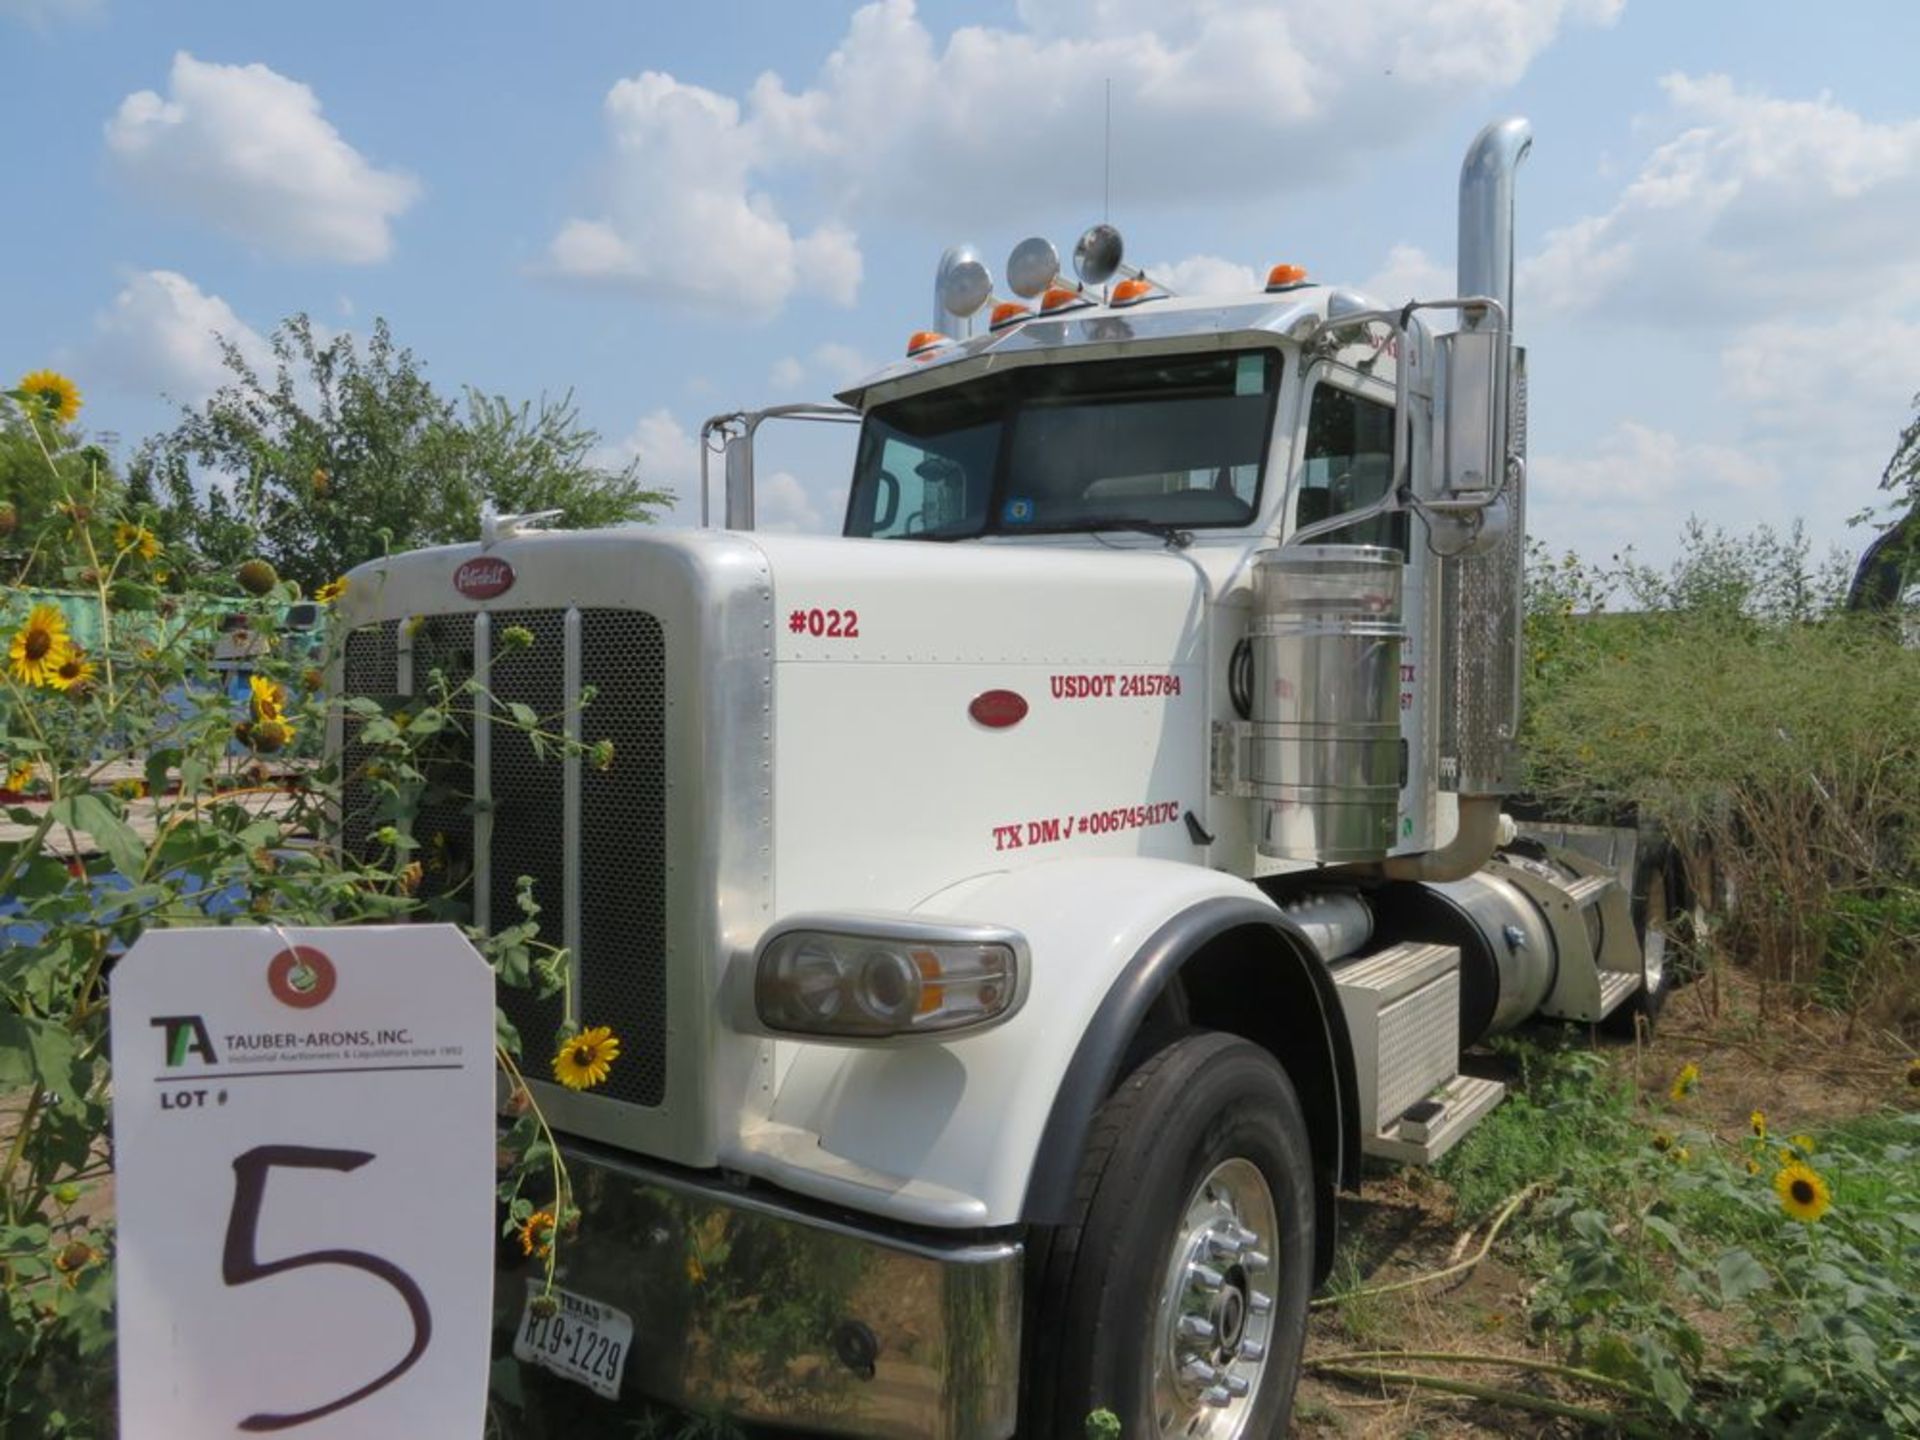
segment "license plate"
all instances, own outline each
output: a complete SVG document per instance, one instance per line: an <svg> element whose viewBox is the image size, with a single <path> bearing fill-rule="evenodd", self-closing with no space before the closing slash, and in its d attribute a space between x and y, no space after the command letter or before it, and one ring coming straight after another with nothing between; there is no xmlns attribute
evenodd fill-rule
<svg viewBox="0 0 1920 1440"><path fill-rule="evenodd" d="M605 1399L617 1398L633 1335L632 1317L609 1305L556 1288L550 1292L556 1306L551 1314L537 1315L534 1300L544 1291L541 1281L529 1279L527 1300L513 1346L516 1358L584 1385Z"/></svg>

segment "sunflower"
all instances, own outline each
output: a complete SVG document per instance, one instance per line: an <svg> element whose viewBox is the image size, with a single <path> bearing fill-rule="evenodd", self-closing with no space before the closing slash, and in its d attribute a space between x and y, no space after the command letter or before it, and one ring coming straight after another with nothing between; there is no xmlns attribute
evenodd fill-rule
<svg viewBox="0 0 1920 1440"><path fill-rule="evenodd" d="M1794 1219L1807 1223L1817 1222L1831 1206L1831 1192L1825 1179L1804 1163L1796 1161L1783 1167L1774 1177L1773 1185L1784 1211Z"/></svg>
<svg viewBox="0 0 1920 1440"><path fill-rule="evenodd" d="M1790 1144L1797 1150L1806 1155L1811 1155L1816 1148L1813 1138L1809 1135L1803 1133L1790 1136Z"/></svg>
<svg viewBox="0 0 1920 1440"><path fill-rule="evenodd" d="M46 682L54 688L77 694L84 694L94 680L95 668L85 651L72 646Z"/></svg>
<svg viewBox="0 0 1920 1440"><path fill-rule="evenodd" d="M1760 1174L1762 1168L1759 1161L1750 1157L1745 1161L1746 1173L1751 1176L1756 1176Z"/></svg>
<svg viewBox="0 0 1920 1440"><path fill-rule="evenodd" d="M603 1082L610 1072L611 1063L619 1056L620 1041L607 1026L599 1026L582 1031L562 1041L552 1063L555 1078L568 1088L577 1091L588 1089Z"/></svg>
<svg viewBox="0 0 1920 1440"><path fill-rule="evenodd" d="M69 1287L77 1287L80 1271L101 1258L100 1253L85 1241L75 1239L66 1244L56 1254L53 1262L55 1269L65 1277Z"/></svg>
<svg viewBox="0 0 1920 1440"><path fill-rule="evenodd" d="M157 538L152 531L135 524L122 522L114 528L114 543L116 550L123 552L135 552L144 560L151 561L157 557L160 547Z"/></svg>
<svg viewBox="0 0 1920 1440"><path fill-rule="evenodd" d="M70 423L77 415L81 407L81 395L73 381L53 370L44 369L31 372L22 378L17 388L30 399L44 406L51 418L62 424Z"/></svg>
<svg viewBox="0 0 1920 1440"><path fill-rule="evenodd" d="M286 697L283 687L263 676L255 674L249 677L249 685L253 714L256 721L283 721Z"/></svg>
<svg viewBox="0 0 1920 1440"><path fill-rule="evenodd" d="M1697 1065L1692 1062L1686 1062L1676 1076L1669 1090L1670 1098L1676 1102L1684 1101L1689 1097L1699 1082L1700 1072Z"/></svg>
<svg viewBox="0 0 1920 1440"><path fill-rule="evenodd" d="M1912 1088L1920 1088L1920 1056L1909 1060L1906 1070L1906 1084Z"/></svg>
<svg viewBox="0 0 1920 1440"><path fill-rule="evenodd" d="M336 579L319 585L314 592L313 599L318 603L323 605L332 603L344 596L348 588L348 579L343 576Z"/></svg>
<svg viewBox="0 0 1920 1440"><path fill-rule="evenodd" d="M52 685L58 668L64 663L72 647L62 612L53 605L42 604L33 607L21 629L16 632L9 649L10 669L16 679L27 685Z"/></svg>
<svg viewBox="0 0 1920 1440"><path fill-rule="evenodd" d="M297 733L292 725L281 719L264 719L250 726L247 742L259 754L270 754L277 753L293 741Z"/></svg>
<svg viewBox="0 0 1920 1440"><path fill-rule="evenodd" d="M1756 1139L1764 1142L1767 1137L1767 1126L1764 1112L1756 1108L1750 1115L1750 1124L1753 1135Z"/></svg>
<svg viewBox="0 0 1920 1440"><path fill-rule="evenodd" d="M18 794L24 794L33 782L35 774L35 764L30 759L14 763L6 769L4 781L0 781L0 788Z"/></svg>
<svg viewBox="0 0 1920 1440"><path fill-rule="evenodd" d="M555 1215L545 1210L537 1210L529 1215L519 1228L519 1238L524 1255L544 1257L551 1252L556 1223Z"/></svg>
<svg viewBox="0 0 1920 1440"><path fill-rule="evenodd" d="M1660 1152L1666 1152L1672 1149L1674 1142L1671 1136L1664 1132L1656 1132L1651 1141L1653 1148Z"/></svg>

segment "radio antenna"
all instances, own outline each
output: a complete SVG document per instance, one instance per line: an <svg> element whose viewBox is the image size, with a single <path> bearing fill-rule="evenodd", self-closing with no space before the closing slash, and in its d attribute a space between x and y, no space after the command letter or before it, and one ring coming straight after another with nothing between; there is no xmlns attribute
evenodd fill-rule
<svg viewBox="0 0 1920 1440"><path fill-rule="evenodd" d="M1105 78L1105 122L1103 144L1103 223L1110 220L1111 140L1111 76Z"/></svg>

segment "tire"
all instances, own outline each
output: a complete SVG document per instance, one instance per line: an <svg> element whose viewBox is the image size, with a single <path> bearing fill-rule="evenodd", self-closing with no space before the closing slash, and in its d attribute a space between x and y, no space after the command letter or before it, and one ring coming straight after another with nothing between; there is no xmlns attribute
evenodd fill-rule
<svg viewBox="0 0 1920 1440"><path fill-rule="evenodd" d="M1649 1037L1654 1031L1662 1008L1679 978L1672 939L1680 914L1677 904L1676 858L1671 846L1662 838L1644 844L1634 879L1631 900L1635 934L1643 959L1643 988L1611 1014L1602 1024L1603 1032L1620 1037L1632 1037L1643 1023Z"/></svg>
<svg viewBox="0 0 1920 1440"><path fill-rule="evenodd" d="M1118 1414L1126 1440L1204 1433L1214 1440L1270 1440L1286 1433L1304 1342L1314 1254L1313 1168L1303 1115L1287 1075L1264 1049L1233 1035L1199 1032L1174 1041L1132 1072L1096 1115L1077 1181L1072 1218L1043 1238L1033 1269L1027 1314L1032 1336L1024 1436L1078 1438L1090 1413L1103 1408ZM1182 1317L1212 1326L1211 1337L1181 1324ZM1190 1433L1194 1420L1213 1422Z"/></svg>

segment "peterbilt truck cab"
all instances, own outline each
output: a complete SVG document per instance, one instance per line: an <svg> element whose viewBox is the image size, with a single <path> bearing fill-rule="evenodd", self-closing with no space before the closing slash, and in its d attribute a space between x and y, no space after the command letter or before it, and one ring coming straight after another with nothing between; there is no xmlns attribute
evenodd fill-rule
<svg viewBox="0 0 1920 1440"><path fill-rule="evenodd" d="M495 1288L499 1356L516 1358L526 1403L598 1407L611 1420L653 1401L819 1433L981 1440L1078 1434L1091 1411L1112 1410L1128 1436L1272 1437L1286 1430L1311 1293L1331 1264L1338 1192L1360 1184L1364 1159L1430 1163L1498 1103L1502 1086L1462 1060L1483 1038L1539 1016L1591 1023L1653 1004L1662 978L1658 919L1635 914L1647 848L1634 832L1516 824L1502 810L1516 783L1527 373L1512 327L1512 193L1529 131L1516 119L1483 130L1462 168L1458 295L1384 304L1284 265L1247 296L1179 297L1126 264L1116 231L1088 231L1069 281L1044 240L1016 249L1004 300L971 250L942 257L933 322L902 358L825 405L715 416L702 438L725 462L723 524L569 532L494 520L479 543L398 555L353 572L343 605L342 693L407 696L434 672L472 674L499 704L559 716L581 752L610 740L611 764L547 758L523 730L477 715L457 757L467 787L401 818L374 815L345 730L344 844L395 818L443 851L473 925L513 924L530 879L544 938L571 956L564 995L502 988L501 1004L536 1058L569 1018L618 1033L622 1050L603 1086L531 1085L564 1151L581 1220L549 1280L538 1256L504 1262ZM762 423L799 417L860 427L841 537L778 536L754 529L752 447Z"/></svg>

